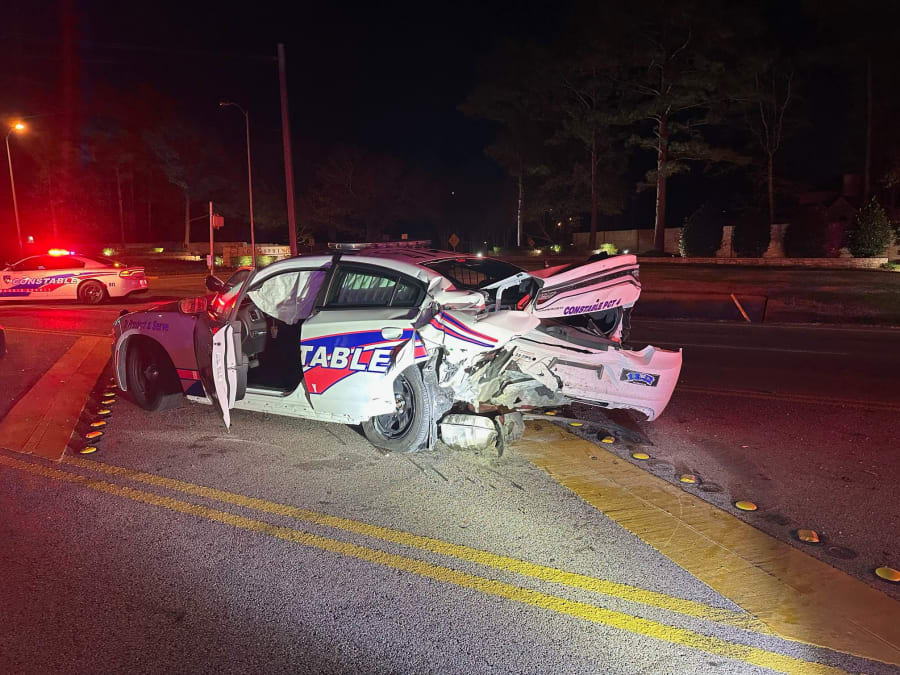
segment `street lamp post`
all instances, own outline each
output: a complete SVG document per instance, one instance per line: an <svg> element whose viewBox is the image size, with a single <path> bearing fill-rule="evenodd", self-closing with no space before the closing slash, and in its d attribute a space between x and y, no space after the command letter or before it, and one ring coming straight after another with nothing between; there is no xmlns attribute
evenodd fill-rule
<svg viewBox="0 0 900 675"><path fill-rule="evenodd" d="M10 127L5 139L10 177L15 218L18 244L20 255L24 254L23 247L15 187L13 169L9 141L9 136L14 132L21 132L25 130L25 125L21 122L17 122Z"/></svg>
<svg viewBox="0 0 900 675"><path fill-rule="evenodd" d="M253 209L252 182L249 118L248 112L241 106L233 102L227 101L219 102L220 107L234 106L243 113L245 120L247 158L248 170L248 184L249 206L251 245L251 266L255 268L256 262L255 235Z"/></svg>

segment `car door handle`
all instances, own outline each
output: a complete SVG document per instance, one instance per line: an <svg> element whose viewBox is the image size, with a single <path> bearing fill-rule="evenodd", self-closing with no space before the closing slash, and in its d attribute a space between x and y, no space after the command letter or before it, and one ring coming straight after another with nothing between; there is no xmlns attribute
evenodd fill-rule
<svg viewBox="0 0 900 675"><path fill-rule="evenodd" d="M398 327L386 327L381 330L382 337L387 340L391 340L400 338L402 336L403 332L402 328Z"/></svg>

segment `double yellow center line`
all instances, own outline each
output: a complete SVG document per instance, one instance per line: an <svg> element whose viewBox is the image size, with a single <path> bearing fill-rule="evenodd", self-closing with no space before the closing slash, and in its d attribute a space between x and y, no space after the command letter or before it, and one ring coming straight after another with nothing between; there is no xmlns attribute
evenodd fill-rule
<svg viewBox="0 0 900 675"><path fill-rule="evenodd" d="M588 621L778 671L792 673L840 673L839 669L707 635L686 629L577 601L567 599L396 554L277 525L240 515L36 463L23 461L0 454L0 465L52 479L79 485L122 498L163 508L310 547L358 559ZM493 568L670 611L716 623L749 630L764 630L763 626L748 614L714 607L627 585L590 577L409 533L236 494L122 467L66 456L62 461L67 465L177 492L349 532Z"/></svg>

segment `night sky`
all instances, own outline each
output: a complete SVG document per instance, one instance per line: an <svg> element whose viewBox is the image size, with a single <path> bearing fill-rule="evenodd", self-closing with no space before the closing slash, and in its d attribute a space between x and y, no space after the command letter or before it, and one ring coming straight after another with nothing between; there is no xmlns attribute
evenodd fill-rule
<svg viewBox="0 0 900 675"><path fill-rule="evenodd" d="M217 107L220 100L232 100L249 109L256 179L283 187L283 173L276 44L283 41L286 49L297 193L312 180L316 165L336 145L354 145L399 156L422 167L460 195L472 194L472 209L483 196L503 189L506 174L482 153L495 132L495 125L466 117L456 109L476 82L479 62L504 36L549 35L565 12L527 1L510 8L480 3L349 3L247 2L234 4L185 2L51 2L38 0L6 6L0 32L1 61L12 66L0 75L0 112L4 117L62 115L58 93L66 69L75 74L77 96L83 104L111 89L123 91L146 85L176 99L182 113L207 130L212 130L239 162L244 149L239 111ZM7 188L0 191L0 222L6 224L11 210ZM20 95L36 83L48 93L42 104ZM18 158L23 193L29 158Z"/></svg>
<svg viewBox="0 0 900 675"><path fill-rule="evenodd" d="M237 166L244 154L243 121L237 110L218 108L221 100L233 100L250 111L255 181L283 191L283 176L276 43L286 44L297 195L312 182L316 169L337 145L350 145L398 156L424 169L448 191L456 191L469 219L481 211L513 223L515 200L508 174L483 153L498 131L498 125L464 116L457 108L479 82L479 64L507 37L549 42L558 37L576 3L358 3L246 2L235 5L188 2L87 2L35 0L7 5L0 28L0 58L7 67L0 72L0 117L31 116L37 135L42 118L66 115L63 81L69 78L77 105L88 107L97 98L149 86L175 101L179 113L231 152ZM860 64L840 63L805 73L807 94L793 105L803 125L778 157L786 176L800 177L806 188L839 185L842 171L857 170L860 143L858 117L862 78L847 76ZM817 50L812 4L771 2L767 18L769 30L798 53ZM697 180L681 176L679 190L672 190L670 223L677 224L711 193L732 187L699 171ZM616 225L652 225L653 191L632 194L627 212ZM23 146L15 150L22 179L20 201L28 202L29 160ZM10 228L11 205L8 188L0 188L0 230ZM636 180L653 164L644 156L633 165ZM169 217L178 229L176 203ZM835 127L842 133L822 138Z"/></svg>
<svg viewBox="0 0 900 675"><path fill-rule="evenodd" d="M475 166L482 171L494 170L481 152L493 133L491 125L464 117L456 108L476 82L478 61L505 35L540 34L561 18L561 9L538 8L537 3L523 3L514 10L474 3L449 3L441 7L424 3L343 3L339 8L328 3L264 2L228 7L224 3L164 2L73 2L67 14L65 4L38 1L8 7L12 14L2 30L6 50L27 75L52 80L57 76L60 25L69 22L76 40L75 54L80 61L82 96L90 96L92 88L103 82L126 88L143 81L174 95L193 116L225 129L240 123L219 111L217 102L226 98L240 103L250 111L254 134L261 141L280 143L280 119L275 44L286 44L292 124L298 177L303 175L303 155L316 155L335 143L348 143L409 156L438 170Z"/></svg>

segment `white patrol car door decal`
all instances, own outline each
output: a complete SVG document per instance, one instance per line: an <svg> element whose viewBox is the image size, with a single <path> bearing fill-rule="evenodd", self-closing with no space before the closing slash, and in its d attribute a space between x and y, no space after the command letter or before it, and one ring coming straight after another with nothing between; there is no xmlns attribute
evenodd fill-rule
<svg viewBox="0 0 900 675"><path fill-rule="evenodd" d="M372 307L322 310L304 322L301 332L301 366L303 370L303 383L314 409L340 415L353 411L355 416L364 417L389 412L394 402L391 383L395 372L428 356L424 344L412 326L411 314L417 314L417 309Z"/></svg>
<svg viewBox="0 0 900 675"><path fill-rule="evenodd" d="M70 268L46 271L44 283L51 287L56 286L50 293L51 296L57 299L76 299L78 284L85 272L84 268L78 268Z"/></svg>
<svg viewBox="0 0 900 675"><path fill-rule="evenodd" d="M232 323L227 323L212 335L212 375L216 391L216 395L226 427L230 430L230 409L235 406L237 387L236 357L234 349L234 329Z"/></svg>

